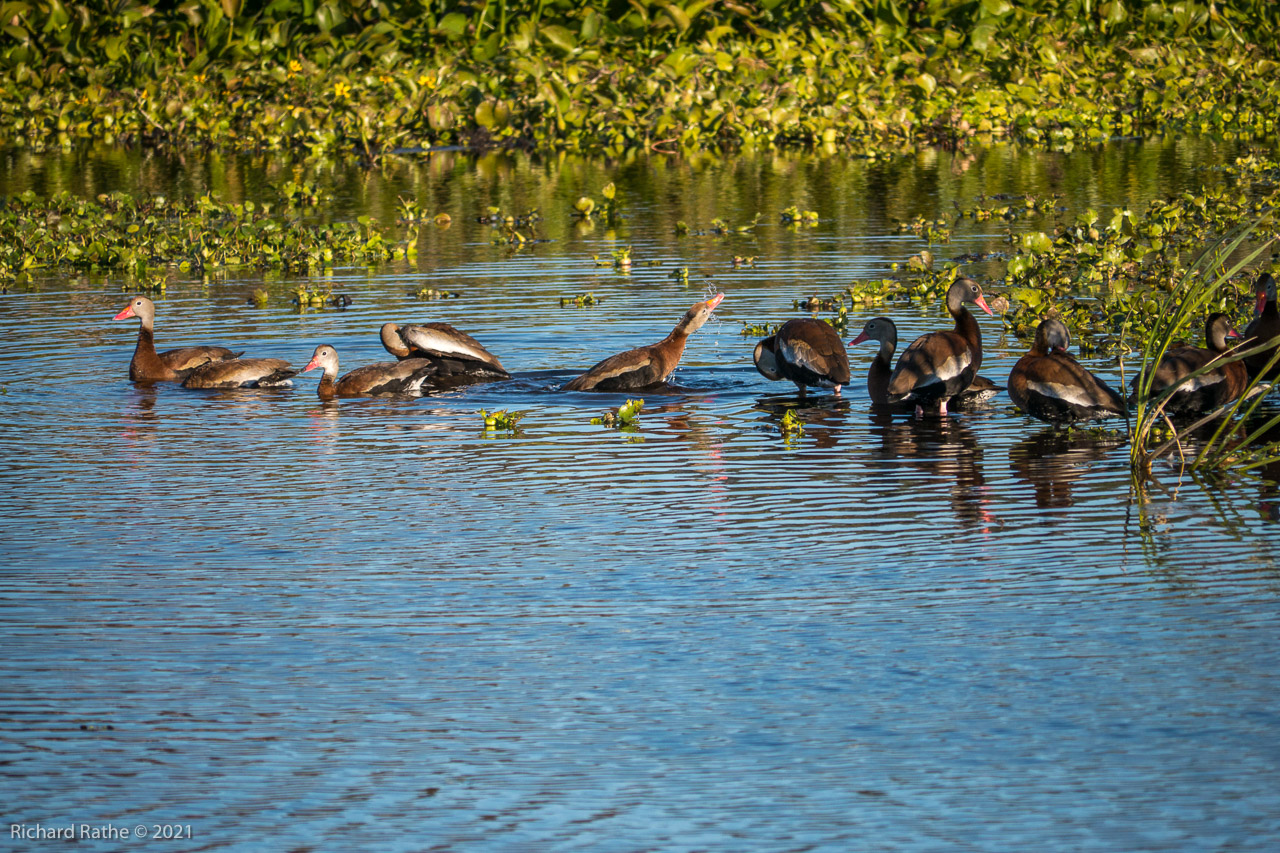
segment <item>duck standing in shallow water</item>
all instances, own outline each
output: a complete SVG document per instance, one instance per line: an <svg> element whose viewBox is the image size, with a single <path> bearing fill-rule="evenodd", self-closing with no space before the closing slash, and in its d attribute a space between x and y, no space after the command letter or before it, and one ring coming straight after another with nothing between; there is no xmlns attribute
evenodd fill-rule
<svg viewBox="0 0 1280 853"><path fill-rule="evenodd" d="M678 365L689 336L701 327L724 298L724 294L717 294L709 300L697 303L688 310L668 336L658 343L633 349L607 358L566 384L563 390L574 391L631 391L648 389L663 384Z"/></svg>
<svg viewBox="0 0 1280 853"><path fill-rule="evenodd" d="M1008 382L1008 393L1017 407L1037 419L1053 423L1069 423L1080 420L1090 420L1124 415L1126 411L1124 400L1119 394L1075 361L1068 351L1070 341L1068 328L1059 320L1051 318L1041 322L1037 328L1032 347L1013 367Z"/></svg>
<svg viewBox="0 0 1280 853"><path fill-rule="evenodd" d="M130 380L140 383L152 383L162 381L180 381L196 368L209 363L223 361L234 358L240 355L226 348L213 346L194 346L172 349L157 353L154 343L154 329L155 305L149 298L140 295L132 297L128 303L112 320L119 320L136 317L140 322L138 339L130 365Z"/></svg>
<svg viewBox="0 0 1280 853"><path fill-rule="evenodd" d="M947 291L946 302L947 311L955 318L954 330L928 333L916 339L903 353L890 377L887 393L889 403L914 402L919 413L936 405L939 413L946 415L948 401L971 385L982 362L981 332L975 318L964 306L965 302L979 305L988 315L992 313L977 282L967 277L956 279Z"/></svg>
<svg viewBox="0 0 1280 853"><path fill-rule="evenodd" d="M869 397L874 405L885 406L890 404L888 390L892 369L892 359L896 350L897 340L896 324L889 317L878 317L867 321L858 337L851 341L848 346L855 346L868 340L878 341L880 346L868 369L867 385ZM975 376L969 386L951 399L951 407L960 407L982 403L994 397L1000 390L998 385L986 377Z"/></svg>
<svg viewBox="0 0 1280 853"><path fill-rule="evenodd" d="M837 395L851 377L847 354L841 338L830 324L820 320L809 318L791 319L782 325L775 334L762 340L756 345L753 358L757 370L768 379L775 381L785 379L796 383L800 397L805 396L807 386L832 388Z"/></svg>
<svg viewBox="0 0 1280 853"><path fill-rule="evenodd" d="M1238 361L1219 365L1181 384L1165 405L1165 412L1171 415L1203 413L1225 405L1240 397L1249 383L1248 374L1243 361ZM1153 397L1222 356L1229 348L1228 337L1239 337L1226 314L1216 313L1210 315L1206 323L1206 348L1183 345L1169 349L1156 368L1150 391ZM1142 377L1134 378L1132 387L1136 390Z"/></svg>
<svg viewBox="0 0 1280 853"><path fill-rule="evenodd" d="M466 379L481 381L508 379L510 375L498 359L474 338L446 323L407 324L402 326L387 322L381 327L380 337L385 349L399 360L412 359L428 359L436 364L436 379Z"/></svg>
<svg viewBox="0 0 1280 853"><path fill-rule="evenodd" d="M318 367L323 371L317 390L319 398L327 401L339 397L363 397L383 395L404 395L421 393L422 385L437 374L438 366L433 360L422 358L410 358L395 362L381 362L357 368L338 379L339 362L336 350L332 345L320 345L315 350L311 359L301 372L307 372Z"/></svg>
<svg viewBox="0 0 1280 853"><path fill-rule="evenodd" d="M1280 311L1277 306L1276 283L1271 273L1262 273L1255 282L1255 293L1256 297L1255 316L1245 329L1244 337L1252 339L1248 346L1256 346L1280 336ZM1254 377L1266 372L1265 378L1275 378L1280 372L1280 360L1268 370L1267 365L1280 347L1277 345L1245 358L1244 361L1248 375Z"/></svg>

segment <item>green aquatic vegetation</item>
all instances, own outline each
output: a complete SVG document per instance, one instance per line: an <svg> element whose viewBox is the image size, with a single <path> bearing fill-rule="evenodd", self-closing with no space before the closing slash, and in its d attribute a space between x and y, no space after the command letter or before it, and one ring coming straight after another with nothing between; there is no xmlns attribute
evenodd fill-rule
<svg viewBox="0 0 1280 853"><path fill-rule="evenodd" d="M961 3L950 0L742 4L505 0L500 4L281 0L268 4L194 0L181 4L83 4L73 8L48 0L11 3L0 39L0 142L42 150L91 142L297 151L313 157L352 152L370 164L393 152L427 152L434 146L508 146L614 153L628 149L667 152L795 146L880 158L920 144L954 147L1009 136L1060 150L1115 136L1151 132L1211 132L1255 139L1275 134L1277 90L1274 55L1280 11L1256 0L1169 4L1083 3L1079 0Z"/></svg>
<svg viewBox="0 0 1280 853"><path fill-rule="evenodd" d="M491 438L493 433L504 432L509 436L514 436L520 434L518 423L526 416L527 412L521 411L498 410L490 412L482 408L479 412L486 436Z"/></svg>
<svg viewBox="0 0 1280 853"><path fill-rule="evenodd" d="M900 234L911 233L924 238L931 244L951 242L952 229L946 219L930 220L918 215L916 218L910 221L899 221L895 227L895 231Z"/></svg>
<svg viewBox="0 0 1280 853"><path fill-rule="evenodd" d="M313 224L273 217L266 208L251 203L224 203L207 194L193 200L173 200L158 196L138 199L119 192L84 200L63 192L47 200L28 192L9 198L0 212L0 275L21 281L37 268L65 268L88 271L116 271L135 277L129 289L155 289L161 276L172 270L201 275L236 267L305 273L321 270L344 261L378 262L397 256L397 244L372 221Z"/></svg>
<svg viewBox="0 0 1280 853"><path fill-rule="evenodd" d="M639 416L645 404L643 399L629 399L616 409L607 411L600 416L592 418L590 423L624 431L634 432L639 430Z"/></svg>
<svg viewBox="0 0 1280 853"><path fill-rule="evenodd" d="M779 430L783 437L785 442L789 444L797 440L803 436L804 430L804 426L802 421L796 413L795 408L788 408L782 417L779 424Z"/></svg>
<svg viewBox="0 0 1280 853"><path fill-rule="evenodd" d="M812 227L818 225L819 217L816 211L810 210L800 210L798 206L793 205L781 211L780 218L781 223L785 225L804 225Z"/></svg>
<svg viewBox="0 0 1280 853"><path fill-rule="evenodd" d="M1194 323L1202 321L1222 289L1266 251L1276 238L1266 238L1247 252L1246 244L1271 221L1269 217L1238 226L1209 244L1192 260L1159 310L1149 320L1140 333L1141 359L1133 386L1133 410L1130 425L1130 459L1132 471L1145 478L1152 474L1152 463L1176 450L1186 464L1183 436L1216 420L1220 425L1191 461L1192 471L1248 470L1280 459L1280 442L1269 438L1280 423L1280 414L1250 431L1244 427L1271 387L1254 378L1241 398L1180 428L1165 414L1165 406L1177 389L1220 364L1231 363L1274 344L1270 341L1233 352L1158 392L1153 389L1155 369L1168 350L1180 340L1195 337Z"/></svg>
<svg viewBox="0 0 1280 853"><path fill-rule="evenodd" d="M293 290L293 302L300 312L309 309L319 309L332 307L339 308L345 308L353 303L352 298L345 294L334 294L330 288L310 288L301 285Z"/></svg>
<svg viewBox="0 0 1280 853"><path fill-rule="evenodd" d="M744 321L740 334L745 337L767 337L775 334L780 327L782 323L752 323Z"/></svg>
<svg viewBox="0 0 1280 853"><path fill-rule="evenodd" d="M579 198L574 205L573 214L585 219L596 219L607 224L615 224L620 220L619 207L616 197L616 185L611 181L603 187L601 191L604 201L598 204L593 198L585 196Z"/></svg>
<svg viewBox="0 0 1280 853"><path fill-rule="evenodd" d="M421 300L431 300L457 298L461 295L457 292L450 291L427 286L425 286L409 294Z"/></svg>
<svg viewBox="0 0 1280 853"><path fill-rule="evenodd" d="M560 297L559 304L561 308L572 307L590 307L599 304L603 301L603 297L596 297L591 291L577 296L564 297Z"/></svg>

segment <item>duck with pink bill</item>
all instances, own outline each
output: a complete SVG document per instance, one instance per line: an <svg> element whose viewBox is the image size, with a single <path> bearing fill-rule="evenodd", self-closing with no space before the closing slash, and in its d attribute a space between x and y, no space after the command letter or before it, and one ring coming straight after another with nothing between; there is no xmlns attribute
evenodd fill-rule
<svg viewBox="0 0 1280 853"><path fill-rule="evenodd" d="M873 404L880 407L889 406L888 388L892 370L893 358L897 344L897 326L889 317L876 317L866 322L861 333L848 346L855 346L869 340L879 342L879 348L868 367L867 384L868 394ZM976 407L995 397L1001 389L995 382L986 377L975 375L969 386L951 399L949 404L952 409ZM914 403L904 402L899 404L902 408L914 410Z"/></svg>
<svg viewBox="0 0 1280 853"><path fill-rule="evenodd" d="M679 364L689 336L701 328L724 298L722 292L705 301L694 304L685 314L666 338L655 344L640 347L609 357L598 363L588 371L567 383L562 390L575 391L634 391L648 389L663 385Z"/></svg>
<svg viewBox="0 0 1280 853"><path fill-rule="evenodd" d="M112 319L121 320L136 317L140 322L138 339L130 365L129 376L132 381L144 384L166 381L179 383L196 368L212 362L218 362L236 358L240 354L223 347L213 346L189 346L157 352L154 341L155 306L151 299L138 295L130 298L129 302Z"/></svg>
<svg viewBox="0 0 1280 853"><path fill-rule="evenodd" d="M391 395L414 395L421 394L423 383L437 375L438 367L431 359L410 358L394 362L380 362L357 368L338 378L339 362L336 348L331 345L319 345L314 351L313 356L302 372L308 372L317 368L322 368L322 376L317 388L318 397L326 401L341 397L346 398Z"/></svg>
<svg viewBox="0 0 1280 853"><path fill-rule="evenodd" d="M886 397L890 403L914 402L917 415L934 410L945 416L948 401L970 387L981 365L983 355L980 328L975 318L965 307L965 303L975 304L991 315L979 284L971 278L960 277L950 286L946 295L946 308L956 322L952 330L931 332L917 338L901 355L889 380Z"/></svg>

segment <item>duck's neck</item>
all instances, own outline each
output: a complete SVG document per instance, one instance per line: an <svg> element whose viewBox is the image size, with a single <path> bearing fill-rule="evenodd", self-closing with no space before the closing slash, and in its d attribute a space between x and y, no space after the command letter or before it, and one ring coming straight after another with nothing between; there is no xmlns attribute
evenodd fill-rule
<svg viewBox="0 0 1280 853"><path fill-rule="evenodd" d="M327 402L336 398L336 383L334 377L335 373L326 370L323 374L317 387L317 394L320 399Z"/></svg>
<svg viewBox="0 0 1280 853"><path fill-rule="evenodd" d="M966 309L961 303L952 313L955 319L955 332L959 334L964 338L971 348L980 349L981 345L981 333L980 328L973 314Z"/></svg>
<svg viewBox="0 0 1280 853"><path fill-rule="evenodd" d="M154 344L153 326L145 321L140 324L137 342L130 366L130 378L135 381L163 379L173 379L178 375L160 360Z"/></svg>

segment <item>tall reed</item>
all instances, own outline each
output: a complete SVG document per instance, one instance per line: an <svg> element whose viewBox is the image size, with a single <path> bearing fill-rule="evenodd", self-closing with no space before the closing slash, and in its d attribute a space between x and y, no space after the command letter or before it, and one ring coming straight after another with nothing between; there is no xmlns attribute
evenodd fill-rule
<svg viewBox="0 0 1280 853"><path fill-rule="evenodd" d="M1275 236L1262 241L1250 251L1236 256L1244 243L1273 218L1270 214L1254 222L1242 224L1206 246L1183 273L1161 312L1144 332L1141 366L1133 386L1132 411L1129 426L1131 468L1138 474L1149 477L1153 462L1177 449L1185 465L1186 456L1181 437L1219 418L1221 423L1207 442L1201 445L1191 460L1192 470L1249 470L1280 459L1280 440L1266 440L1280 423L1280 414L1243 436L1239 435L1240 424L1248 422L1271 388L1270 383L1254 377L1240 398L1178 429L1164 411L1172 396L1186 384L1205 373L1280 344L1280 339L1246 342L1243 349L1235 348L1157 393L1152 390L1157 366L1174 343L1192 331L1192 323L1235 275L1258 259L1275 241ZM1170 427L1172 438L1158 442L1154 429L1162 421ZM1132 311L1125 325L1124 337L1129 336Z"/></svg>

